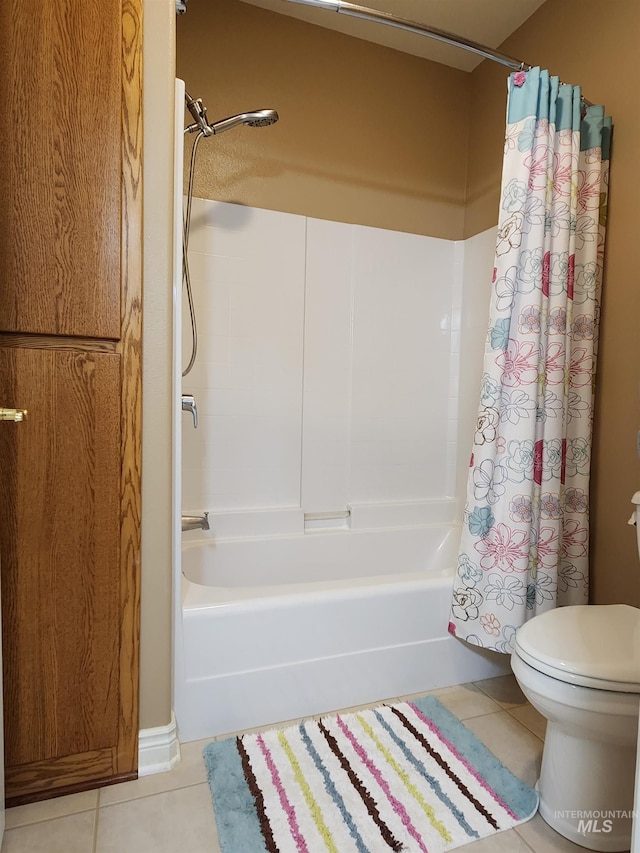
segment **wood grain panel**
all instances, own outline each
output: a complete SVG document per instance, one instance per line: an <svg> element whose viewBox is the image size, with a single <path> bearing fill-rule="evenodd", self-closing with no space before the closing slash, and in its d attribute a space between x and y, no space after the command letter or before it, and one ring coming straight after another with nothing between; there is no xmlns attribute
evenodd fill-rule
<svg viewBox="0 0 640 853"><path fill-rule="evenodd" d="M0 399L30 411L24 423L0 423L0 481L3 485L3 499L0 503L0 544L2 580L5 735L5 760L10 767L109 748L117 743L119 704L118 666L120 635L120 424L121 358L117 354L0 348Z"/></svg>
<svg viewBox="0 0 640 853"><path fill-rule="evenodd" d="M102 749L60 758L30 763L24 766L7 767L5 781L6 781L7 797L11 804L17 805L26 798L33 801L35 793L49 796L63 789L85 787L95 779L110 779L114 774L114 749ZM20 791L19 798L11 795L16 791Z"/></svg>
<svg viewBox="0 0 640 853"><path fill-rule="evenodd" d="M79 351L116 352L117 346L116 341L85 338L31 335L0 332L0 347L26 347L32 349L37 348Z"/></svg>
<svg viewBox="0 0 640 853"><path fill-rule="evenodd" d="M0 198L0 326L8 331L114 338L120 335L121 11L121 0L54 0L2 0L0 7L0 53L3 62L0 77Z"/></svg>
<svg viewBox="0 0 640 853"><path fill-rule="evenodd" d="M75 778L73 770L65 763L59 766L64 769L62 775L55 779L49 787L43 787L35 782L31 783L25 783L20 775L12 784L11 790L18 790L24 791L5 798L5 804L7 808L81 792L125 782L134 781L138 778L137 772L124 773L119 775L109 775L105 777L90 773L90 765L86 764L87 776L71 784L64 783L64 773L68 770L71 776Z"/></svg>
<svg viewBox="0 0 640 853"><path fill-rule="evenodd" d="M139 627L140 601L142 430L142 156L143 129L142 124L142 0L123 0L122 11L122 207L121 278L122 300L121 338L118 348L122 362L121 451L120 613L121 623L119 669L119 703L117 773L137 772L138 762L139 689Z"/></svg>

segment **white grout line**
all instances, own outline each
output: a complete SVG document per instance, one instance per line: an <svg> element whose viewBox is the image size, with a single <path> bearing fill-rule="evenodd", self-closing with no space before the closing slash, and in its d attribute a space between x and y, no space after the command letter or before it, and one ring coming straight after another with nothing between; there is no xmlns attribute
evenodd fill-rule
<svg viewBox="0 0 640 853"><path fill-rule="evenodd" d="M522 720L517 717L513 712L519 708L525 707L521 705L516 708L509 709L505 709L510 715L514 719L540 740L544 744L544 737L542 737Z"/></svg>
<svg viewBox="0 0 640 853"><path fill-rule="evenodd" d="M533 851L533 853L536 853L535 849L531 847L531 846L523 836L519 831L518 833L518 827L514 827L514 830L518 836L528 849Z"/></svg>
<svg viewBox="0 0 640 853"><path fill-rule="evenodd" d="M141 795L131 797L111 803L107 803L98 807L98 812L115 807L124 805L158 796L166 795L171 793L201 786L208 786L208 781L193 782Z"/></svg>

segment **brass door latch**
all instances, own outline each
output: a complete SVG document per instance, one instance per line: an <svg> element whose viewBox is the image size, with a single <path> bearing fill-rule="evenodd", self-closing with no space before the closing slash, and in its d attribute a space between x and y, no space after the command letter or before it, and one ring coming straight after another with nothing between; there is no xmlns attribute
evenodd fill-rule
<svg viewBox="0 0 640 853"><path fill-rule="evenodd" d="M27 419L27 409L22 409L8 408L0 407L0 421L7 421L20 422Z"/></svg>

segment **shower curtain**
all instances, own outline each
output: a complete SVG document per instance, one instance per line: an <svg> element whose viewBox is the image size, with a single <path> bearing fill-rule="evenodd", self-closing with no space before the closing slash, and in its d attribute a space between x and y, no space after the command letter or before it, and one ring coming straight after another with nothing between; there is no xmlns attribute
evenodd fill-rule
<svg viewBox="0 0 640 853"><path fill-rule="evenodd" d="M449 631L471 643L509 654L517 628L534 615L560 605L588 603L588 493L599 304L603 266L611 122L601 106L583 106L580 89L563 83L538 67L509 77L506 140L488 334L485 349L478 418L470 462L466 502Z"/></svg>

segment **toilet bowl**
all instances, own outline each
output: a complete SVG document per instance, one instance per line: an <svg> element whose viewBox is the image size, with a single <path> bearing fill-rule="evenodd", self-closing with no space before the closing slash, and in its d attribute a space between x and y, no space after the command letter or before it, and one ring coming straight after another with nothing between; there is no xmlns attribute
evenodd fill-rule
<svg viewBox="0 0 640 853"><path fill-rule="evenodd" d="M514 674L527 699L548 721L538 786L541 816L555 830L578 845L597 851L626 851L630 848L640 693L640 610L623 604L613 605L583 605L563 607L536 616L517 631L511 663Z"/></svg>

